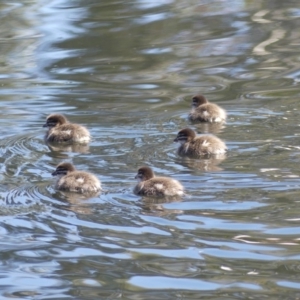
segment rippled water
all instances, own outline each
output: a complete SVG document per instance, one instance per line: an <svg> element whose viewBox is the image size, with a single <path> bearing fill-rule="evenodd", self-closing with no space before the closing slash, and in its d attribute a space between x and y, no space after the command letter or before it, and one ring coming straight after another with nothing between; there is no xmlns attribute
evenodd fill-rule
<svg viewBox="0 0 300 300"><path fill-rule="evenodd" d="M145 0L127 1L42 1L2 2L0 8L1 19L1 118L2 138L0 142L1 174L0 195L1 203L0 222L1 256L0 289L1 299L216 299L296 299L300 297L299 263L300 253L299 241L300 227L299 205L300 187L299 75L300 9L297 1L266 0L202 1ZM200 132L213 132L226 141L229 151L225 159L182 159L175 154L177 146L173 141L178 131L188 126ZM43 124L47 115L54 112L64 113L70 120L88 126L94 139L88 147L52 148L45 145ZM105 192L90 199L56 191L51 173L62 160L73 162L77 168L95 173L102 182ZM181 199L157 199L136 197L132 192L137 168L144 164L151 166L157 174L171 176L181 181L188 193ZM228 111L228 121L223 127L187 123L191 96L201 92Z"/></svg>

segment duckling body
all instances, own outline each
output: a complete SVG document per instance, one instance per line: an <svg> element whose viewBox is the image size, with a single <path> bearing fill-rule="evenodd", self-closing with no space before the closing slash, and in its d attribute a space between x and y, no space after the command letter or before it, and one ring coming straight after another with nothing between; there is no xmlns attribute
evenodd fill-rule
<svg viewBox="0 0 300 300"><path fill-rule="evenodd" d="M196 136L196 133L192 130L187 128L178 132L177 136L174 142L178 142L181 144L178 149L177 153L181 156L193 157L196 158L201 156L214 154L214 155L226 153L227 149L225 143L214 135L207 134L199 136Z"/></svg>
<svg viewBox="0 0 300 300"><path fill-rule="evenodd" d="M63 115L59 114L52 114L47 117L46 123L42 127L49 127L44 139L48 142L57 143L86 143L90 142L91 138L89 131L83 126L78 124L69 123L67 119Z"/></svg>
<svg viewBox="0 0 300 300"><path fill-rule="evenodd" d="M82 193L88 193L93 192L91 193L97 192L101 190L101 184L97 177L90 173L76 170L74 166L70 163L64 162L58 165L56 169L52 174L54 176L60 176L56 183L56 189L63 191Z"/></svg>
<svg viewBox="0 0 300 300"><path fill-rule="evenodd" d="M222 108L216 104L212 103L211 103L202 95L197 95L192 98L192 110L189 115L188 117L190 121L195 122L199 122L220 123L225 122L227 117L226 111Z"/></svg>
<svg viewBox="0 0 300 300"><path fill-rule="evenodd" d="M140 181L134 188L134 192L136 195L149 196L180 196L184 195L184 189L180 182L174 179L167 177L159 177L155 175L151 168L147 167L141 167L138 171L137 175L134 177Z"/></svg>

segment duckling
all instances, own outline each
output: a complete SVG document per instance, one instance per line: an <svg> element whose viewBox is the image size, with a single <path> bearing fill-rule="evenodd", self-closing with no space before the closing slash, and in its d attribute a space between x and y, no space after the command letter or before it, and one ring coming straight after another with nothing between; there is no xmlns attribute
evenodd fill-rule
<svg viewBox="0 0 300 300"><path fill-rule="evenodd" d="M71 192L86 193L90 192L91 193L97 192L101 190L101 183L96 176L90 173L76 170L74 166L70 163L66 162L63 162L58 165L56 169L52 174L52 176L56 176L56 175L60 176L56 184L56 189L63 191Z"/></svg>
<svg viewBox="0 0 300 300"><path fill-rule="evenodd" d="M207 134L203 135L197 137L195 132L189 128L185 128L178 132L177 136L174 140L174 142L178 142L181 144L178 149L178 154L181 156L185 156L197 158L205 155L216 154L223 154L228 150L224 142L215 136Z"/></svg>
<svg viewBox="0 0 300 300"><path fill-rule="evenodd" d="M188 116L189 120L193 122L197 121L202 122L217 123L221 123L226 121L226 116L227 118L226 112L225 110L216 104L212 103L211 103L202 95L197 95L192 98L192 110Z"/></svg>
<svg viewBox="0 0 300 300"><path fill-rule="evenodd" d="M184 189L180 182L174 179L167 177L156 177L153 171L150 167L144 166L140 168L139 167L137 175L134 177L140 181L135 187L133 192L137 195L148 196L180 196L184 195Z"/></svg>
<svg viewBox="0 0 300 300"><path fill-rule="evenodd" d="M76 124L69 123L66 117L61 114L50 114L47 118L45 123L42 127L49 127L49 128L46 134L45 139L47 142L58 143L86 143L90 142L91 138L89 131L83 126Z"/></svg>

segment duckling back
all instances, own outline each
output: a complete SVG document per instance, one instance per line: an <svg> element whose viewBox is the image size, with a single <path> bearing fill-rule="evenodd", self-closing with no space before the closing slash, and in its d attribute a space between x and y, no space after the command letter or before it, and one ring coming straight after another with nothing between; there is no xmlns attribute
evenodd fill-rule
<svg viewBox="0 0 300 300"><path fill-rule="evenodd" d="M215 136L211 135L203 135L197 137L190 141L186 141L185 143L180 145L178 149L178 153L181 157L182 156L196 157L194 158L201 157L201 156L214 154L214 155L226 153L227 149L227 148L224 142L220 139Z"/></svg>
<svg viewBox="0 0 300 300"><path fill-rule="evenodd" d="M67 123L67 124L58 125L49 129L45 137L48 142L57 143L66 143L70 142L79 143L85 144L90 142L91 138L89 131L84 127L80 125L76 124Z"/></svg>
<svg viewBox="0 0 300 300"><path fill-rule="evenodd" d="M56 186L57 189L62 191L77 192L81 193L90 192L97 192L101 190L101 184L97 177L93 174L82 171L74 171L65 175L58 179Z"/></svg>
<svg viewBox="0 0 300 300"><path fill-rule="evenodd" d="M188 117L190 121L195 122L201 122L218 123L225 122L227 117L226 111L222 108L216 104L208 102L209 103L206 103L202 104L195 108L193 108Z"/></svg>
<svg viewBox="0 0 300 300"><path fill-rule="evenodd" d="M180 182L174 179L166 177L155 177L148 180L143 181L137 184L134 189L134 193L137 195L148 196L180 196L184 195L184 189Z"/></svg>

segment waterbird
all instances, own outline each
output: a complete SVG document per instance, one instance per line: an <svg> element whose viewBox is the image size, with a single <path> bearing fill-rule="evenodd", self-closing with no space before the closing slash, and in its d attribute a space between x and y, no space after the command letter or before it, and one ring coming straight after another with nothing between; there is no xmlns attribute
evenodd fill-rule
<svg viewBox="0 0 300 300"><path fill-rule="evenodd" d="M189 128L186 128L179 131L173 142L179 142L180 144L179 148L178 148L177 152L180 156L193 157L195 158L208 155L226 154L227 148L225 144L222 140L215 136L210 134L206 134L198 136L197 137L196 132Z"/></svg>
<svg viewBox="0 0 300 300"><path fill-rule="evenodd" d="M189 114L188 119L193 122L199 122L220 123L225 122L227 117L226 111L222 108L216 104L212 103L207 100L205 96L201 95L195 95L192 99L192 109L190 113Z"/></svg>
<svg viewBox="0 0 300 300"><path fill-rule="evenodd" d="M56 189L62 191L82 193L93 193L101 191L101 183L97 177L93 174L83 171L76 170L76 169L71 163L65 162L61 162L63 163L58 164L55 171L52 174L52 176L57 176L59 177L56 183Z"/></svg>
<svg viewBox="0 0 300 300"><path fill-rule="evenodd" d="M151 168L146 166L138 168L138 172L135 177L139 182L134 188L134 192L136 195L149 196L180 196L184 195L184 188L179 181L169 177L156 176Z"/></svg>
<svg viewBox="0 0 300 300"><path fill-rule="evenodd" d="M91 141L91 136L87 128L81 125L77 124L70 123L64 115L60 114L51 114L47 117L46 122L43 126L49 128L45 136L45 140L48 142L57 143L81 143L85 144Z"/></svg>

